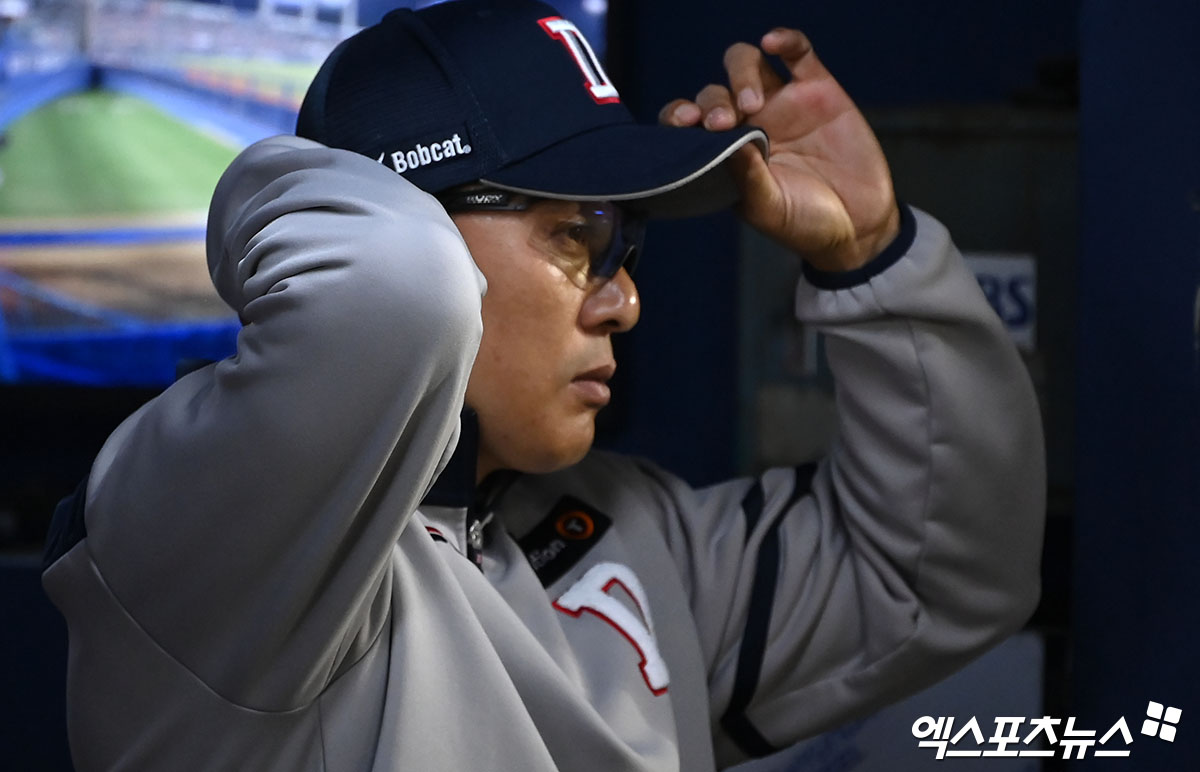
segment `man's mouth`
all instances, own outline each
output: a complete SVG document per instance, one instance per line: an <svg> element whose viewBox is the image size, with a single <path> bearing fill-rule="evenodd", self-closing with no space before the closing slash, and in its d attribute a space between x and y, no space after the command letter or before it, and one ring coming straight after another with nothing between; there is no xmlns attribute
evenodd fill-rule
<svg viewBox="0 0 1200 772"><path fill-rule="evenodd" d="M616 368L615 364L610 362L579 374L571 381L571 388L582 400L588 407L601 408L608 404L611 398L611 392L608 382L612 377Z"/></svg>

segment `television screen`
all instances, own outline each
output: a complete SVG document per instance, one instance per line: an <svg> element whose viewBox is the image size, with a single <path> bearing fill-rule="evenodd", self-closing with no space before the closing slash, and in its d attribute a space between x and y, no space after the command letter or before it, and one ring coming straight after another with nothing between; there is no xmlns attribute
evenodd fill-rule
<svg viewBox="0 0 1200 772"><path fill-rule="evenodd" d="M396 7L418 7L429 3L357 0L239 0L224 3L138 0L36 0L0 0L0 384L62 383L104 386L163 386L188 362L216 360L232 353L240 323L211 288L204 252L206 206L220 173L240 149L262 137L293 131L296 111L321 61L340 40ZM605 0L574 0L555 5L588 35L602 56Z"/></svg>

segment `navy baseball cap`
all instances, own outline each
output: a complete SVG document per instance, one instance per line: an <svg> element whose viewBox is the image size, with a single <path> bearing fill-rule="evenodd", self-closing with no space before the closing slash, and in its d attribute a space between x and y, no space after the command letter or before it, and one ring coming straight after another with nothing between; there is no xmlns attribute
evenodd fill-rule
<svg viewBox="0 0 1200 772"><path fill-rule="evenodd" d="M534 196L575 200L613 200L652 216L689 216L719 209L736 201L739 193L725 161L742 146L753 141L766 156L768 139L760 129L748 127L722 132L635 123L583 35L550 6L531 0L458 0L416 10L398 9L338 45L323 64L308 91L299 113L296 134L332 146L371 156L431 194L474 181Z"/></svg>

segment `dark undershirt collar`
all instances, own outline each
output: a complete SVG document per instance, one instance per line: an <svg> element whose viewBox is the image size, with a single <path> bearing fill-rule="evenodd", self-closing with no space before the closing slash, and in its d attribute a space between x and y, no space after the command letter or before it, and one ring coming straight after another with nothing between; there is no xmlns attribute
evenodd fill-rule
<svg viewBox="0 0 1200 772"><path fill-rule="evenodd" d="M457 508L484 513L490 511L496 504L503 493L520 474L510 470L499 470L488 475L478 486L475 482L479 447L479 430L477 413L469 407L464 407L460 417L461 429L458 443L446 467L438 477L422 502L422 506Z"/></svg>

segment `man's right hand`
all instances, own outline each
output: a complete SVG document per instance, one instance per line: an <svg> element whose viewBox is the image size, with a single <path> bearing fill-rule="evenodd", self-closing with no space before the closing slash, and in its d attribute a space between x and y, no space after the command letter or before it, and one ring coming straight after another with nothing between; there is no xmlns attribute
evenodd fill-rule
<svg viewBox="0 0 1200 772"><path fill-rule="evenodd" d="M764 35L759 46L739 42L727 49L724 59L729 85L709 84L692 100L676 99L660 111L660 122L676 126L702 126L711 131L725 131L744 124L764 128L770 140L770 155L765 161L755 147L746 146L733 161L743 197L738 210L750 224L802 256L819 270L840 271L858 268L884 249L898 235L900 219L887 164L876 138L860 112L816 56L807 38L797 30L778 28ZM769 54L779 57L793 77L785 84L765 59Z"/></svg>

